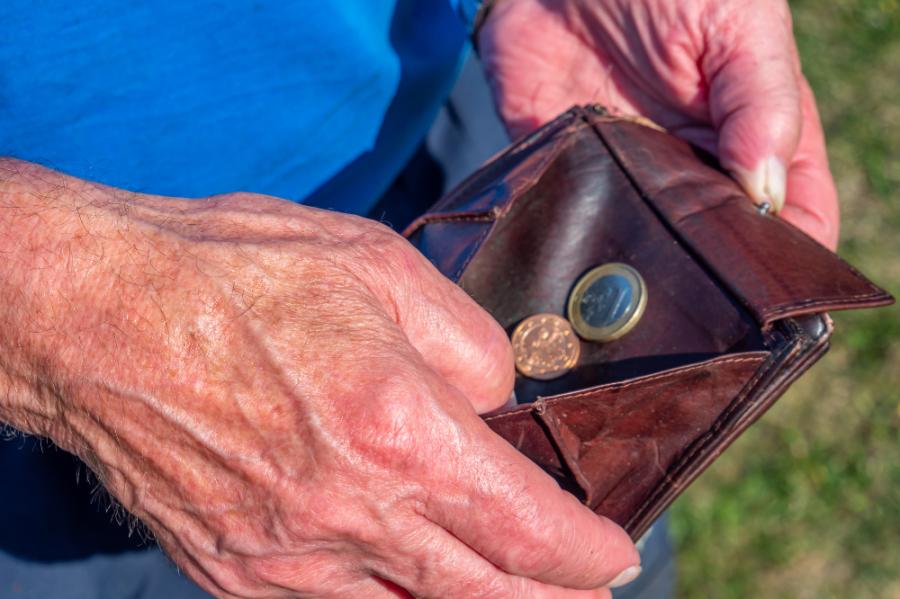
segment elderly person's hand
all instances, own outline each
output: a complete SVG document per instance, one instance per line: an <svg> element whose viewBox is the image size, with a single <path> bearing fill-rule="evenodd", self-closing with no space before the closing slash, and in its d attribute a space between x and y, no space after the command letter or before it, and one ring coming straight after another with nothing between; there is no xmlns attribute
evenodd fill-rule
<svg viewBox="0 0 900 599"><path fill-rule="evenodd" d="M513 136L529 131L574 104L597 102L619 111L647 116L676 134L716 154L724 168L730 170L756 202L769 202L782 216L833 250L837 243L839 218L836 192L828 165L823 135L813 94L802 74L793 35L789 7L784 0L497 0L479 36L480 51L502 116Z"/></svg>
<svg viewBox="0 0 900 599"><path fill-rule="evenodd" d="M407 591L422 597L602 597L609 591L595 589L636 575L639 555L619 526L592 513L485 425L476 414L503 405L511 392L514 375L510 345L497 323L399 236L373 221L304 207L271 197L237 194L194 201L138 195L91 184L21 162L0 160L0 331L0 421L49 438L85 459L121 504L147 524L176 563L218 597L393 597Z"/></svg>

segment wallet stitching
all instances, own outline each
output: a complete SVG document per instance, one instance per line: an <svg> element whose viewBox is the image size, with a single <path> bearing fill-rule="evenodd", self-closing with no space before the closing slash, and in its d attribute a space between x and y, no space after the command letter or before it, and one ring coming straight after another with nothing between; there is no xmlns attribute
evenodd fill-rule
<svg viewBox="0 0 900 599"><path fill-rule="evenodd" d="M709 361L679 369L648 376L631 381L625 381L618 383L613 383L605 388L598 388L566 395L561 397L551 398L542 401L546 405L552 405L561 401L573 399L577 399L594 394L601 390L619 391L627 389L647 383L654 382L663 379L675 377L714 365L720 365L753 361L758 361L761 356L747 356L745 357L722 359L717 361L714 359Z"/></svg>
<svg viewBox="0 0 900 599"><path fill-rule="evenodd" d="M837 304L858 304L881 298L886 298L886 294L878 288L874 288L871 292L860 294L844 296L834 296L823 298L812 299L775 305L762 311L768 318L789 312L795 309L803 309L822 305Z"/></svg>
<svg viewBox="0 0 900 599"><path fill-rule="evenodd" d="M460 213L430 214L426 214L419 217L413 222L403 234L407 239L420 229L429 224L439 224L451 222L490 222L495 221L498 215L499 211L494 208L484 212Z"/></svg>
<svg viewBox="0 0 900 599"><path fill-rule="evenodd" d="M630 381L625 381L613 383L596 387L592 390L588 390L553 398L541 399L531 404L527 404L531 410L539 401L542 406L550 406L564 401L578 399L591 395L612 391L620 391L636 386L676 377L715 365L720 365L765 360L761 355L720 359L714 359L697 364L643 377ZM511 411L483 418L486 422L513 416L526 410Z"/></svg>
<svg viewBox="0 0 900 599"><path fill-rule="evenodd" d="M845 300L849 302L871 298L875 296L884 295L880 290L876 292L863 293L852 295L842 296L836 295L826 298L819 298L781 304L776 304L776 309L781 310L783 307L794 306L802 307L803 306L827 303L832 303Z"/></svg>
<svg viewBox="0 0 900 599"><path fill-rule="evenodd" d="M493 222L496 218L496 210L492 209L485 213L463 214L431 215L423 218L422 224L428 224L444 222Z"/></svg>

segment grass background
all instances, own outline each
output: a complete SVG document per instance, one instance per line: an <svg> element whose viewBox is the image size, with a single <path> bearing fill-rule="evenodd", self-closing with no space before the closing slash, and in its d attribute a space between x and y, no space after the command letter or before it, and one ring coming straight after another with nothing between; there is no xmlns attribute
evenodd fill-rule
<svg viewBox="0 0 900 599"><path fill-rule="evenodd" d="M880 310L835 314L836 328L831 352L803 378L672 507L672 534L678 548L679 598L810 597L900 598L900 307ZM828 139L829 154L842 202L842 255L900 298L900 0L793 0L791 4L804 70L816 93Z"/></svg>

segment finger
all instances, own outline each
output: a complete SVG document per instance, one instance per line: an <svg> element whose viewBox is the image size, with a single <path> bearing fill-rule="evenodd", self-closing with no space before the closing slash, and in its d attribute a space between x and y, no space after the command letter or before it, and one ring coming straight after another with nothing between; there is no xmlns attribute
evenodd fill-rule
<svg viewBox="0 0 900 599"><path fill-rule="evenodd" d="M824 136L813 92L804 78L801 83L803 118L803 127L799 146L790 167L788 175L786 204L781 216L830 249L836 250L839 232L839 208L837 192L829 166Z"/></svg>
<svg viewBox="0 0 900 599"><path fill-rule="evenodd" d="M766 10L746 10L736 14L733 3L723 3L711 19L712 24L705 36L710 46L700 66L709 85L709 103L712 122L719 134L718 153L721 164L733 173L756 203L768 202L778 212L785 204L787 181L787 165L791 164L800 137L801 125L801 98L798 61L794 44L789 10L784 0L774 0L766 3Z"/></svg>
<svg viewBox="0 0 900 599"><path fill-rule="evenodd" d="M637 575L640 558L630 538L617 524L595 514L570 494L561 490L554 480L491 430L473 414L455 414L467 433L452 459L447 459L440 470L442 492L432 494L425 506L424 515L501 569L509 573L564 587L590 589L607 585L618 578Z"/></svg>
<svg viewBox="0 0 900 599"><path fill-rule="evenodd" d="M495 320L460 288L445 277L414 249L410 248L414 255L408 258L415 264L408 269L404 280L397 286L398 322L411 344L421 355L427 364L460 392L480 414L503 406L508 401L514 384L515 372L511 345L505 332Z"/></svg>
<svg viewBox="0 0 900 599"><path fill-rule="evenodd" d="M446 531L424 519L405 539L401 539L392 545L400 551L388 560L382 560L376 568L380 576L411 592L415 597L470 597L506 599L528 598L541 599L580 599L607 598L610 592L605 589L568 589L505 573L479 555Z"/></svg>
<svg viewBox="0 0 900 599"><path fill-rule="evenodd" d="M573 32L557 6L542 2L497 2L479 34L480 57L499 115L512 139L519 138L554 118L574 104L599 101L608 105L612 103L611 95L619 96L609 88L609 62L586 46L582 37ZM541 39L539 43L523 43L523 40Z"/></svg>

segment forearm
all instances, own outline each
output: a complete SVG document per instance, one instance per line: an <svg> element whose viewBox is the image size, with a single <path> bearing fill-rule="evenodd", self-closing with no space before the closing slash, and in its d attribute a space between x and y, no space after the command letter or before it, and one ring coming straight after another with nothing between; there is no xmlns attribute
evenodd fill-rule
<svg viewBox="0 0 900 599"><path fill-rule="evenodd" d="M61 419L64 408L65 384L59 373L74 370L87 356L84 351L85 328L94 322L83 310L92 301L80 301L90 294L96 302L98 288L109 280L100 272L107 272L117 218L113 207L115 199L104 189L32 164L10 159L0 159L0 386L0 420L20 430L54 438L62 438Z"/></svg>
<svg viewBox="0 0 900 599"><path fill-rule="evenodd" d="M0 421L21 431L45 437L84 460L129 510L135 505L137 473L148 469L143 452L131 447L142 440L148 448L154 443L133 432L154 418L154 409L139 400L163 384L159 381L172 377L166 316L157 299L157 291L167 284L185 286L184 279L175 281L170 255L183 254L181 243L159 244L159 223L172 216L168 208L179 201L138 195L84 181L21 161L0 159Z"/></svg>

